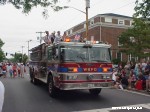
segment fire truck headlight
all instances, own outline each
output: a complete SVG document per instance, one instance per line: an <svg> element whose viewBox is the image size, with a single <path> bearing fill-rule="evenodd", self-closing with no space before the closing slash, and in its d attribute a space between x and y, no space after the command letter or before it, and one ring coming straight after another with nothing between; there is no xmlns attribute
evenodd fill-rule
<svg viewBox="0 0 150 112"><path fill-rule="evenodd" d="M102 78L105 79L110 79L112 77L109 75L103 75Z"/></svg>
<svg viewBox="0 0 150 112"><path fill-rule="evenodd" d="M108 72L108 69L107 68L103 68L103 72Z"/></svg>
<svg viewBox="0 0 150 112"><path fill-rule="evenodd" d="M76 80L77 79L77 75L73 76L67 76L67 80Z"/></svg>
<svg viewBox="0 0 150 112"><path fill-rule="evenodd" d="M110 76L106 76L107 79L110 79Z"/></svg>
<svg viewBox="0 0 150 112"><path fill-rule="evenodd" d="M74 68L70 67L69 69L68 67L68 72L78 72L78 68Z"/></svg>

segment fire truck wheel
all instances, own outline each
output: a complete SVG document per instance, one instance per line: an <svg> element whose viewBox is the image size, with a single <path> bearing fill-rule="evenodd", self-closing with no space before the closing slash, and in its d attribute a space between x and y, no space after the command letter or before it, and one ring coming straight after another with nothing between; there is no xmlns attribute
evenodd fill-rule
<svg viewBox="0 0 150 112"><path fill-rule="evenodd" d="M50 96L52 97L56 97L58 89L57 91L57 89L54 85L53 76L51 75L49 75L48 84L48 91Z"/></svg>
<svg viewBox="0 0 150 112"><path fill-rule="evenodd" d="M98 96L101 91L101 89L89 89L89 91L92 95L97 96Z"/></svg>

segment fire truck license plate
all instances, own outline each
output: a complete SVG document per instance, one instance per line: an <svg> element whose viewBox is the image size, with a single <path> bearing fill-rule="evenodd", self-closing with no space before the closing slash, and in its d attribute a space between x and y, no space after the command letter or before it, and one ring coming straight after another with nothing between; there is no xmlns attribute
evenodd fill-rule
<svg viewBox="0 0 150 112"><path fill-rule="evenodd" d="M88 84L89 89L90 88L94 87L94 84Z"/></svg>
<svg viewBox="0 0 150 112"><path fill-rule="evenodd" d="M103 83L102 86L104 87L108 87L108 84L107 83Z"/></svg>

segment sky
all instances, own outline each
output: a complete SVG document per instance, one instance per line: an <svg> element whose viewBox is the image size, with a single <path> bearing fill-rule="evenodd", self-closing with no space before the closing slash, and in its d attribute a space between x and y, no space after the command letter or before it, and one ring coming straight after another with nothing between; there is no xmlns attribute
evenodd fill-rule
<svg viewBox="0 0 150 112"><path fill-rule="evenodd" d="M84 21L85 21L86 17L85 14L72 8L68 8L60 11L59 12L55 12L51 9L49 8L48 10L49 16L46 20L42 15L42 11L45 9L40 7L33 8L29 14L27 15L22 13L22 10L15 9L11 4L6 4L8 5L0 5L0 36L1 40L5 43L2 49L6 54L7 51L8 55L7 57L10 57L10 54L14 54L15 52L19 53L26 53L28 56L28 42L26 41L32 40L29 44L29 49L30 49L40 44L39 40L36 38L40 36L40 34L35 32L40 32L49 31L50 33L54 31L61 31L61 35L63 35L63 32L68 29ZM90 18L98 14L109 13L113 13L132 17L132 16L135 11L134 12L135 2L137 0L90 0L90 4L89 13L88 12L89 18ZM85 11L85 0L70 0L70 2L67 1L69 0L60 0L59 4L62 6L70 6L76 8L80 10ZM43 32L42 36L46 35Z"/></svg>

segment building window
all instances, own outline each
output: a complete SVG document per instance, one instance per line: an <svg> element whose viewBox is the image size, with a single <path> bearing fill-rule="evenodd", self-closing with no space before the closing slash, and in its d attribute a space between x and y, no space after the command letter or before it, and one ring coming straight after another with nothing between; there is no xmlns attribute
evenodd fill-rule
<svg viewBox="0 0 150 112"><path fill-rule="evenodd" d="M118 24L120 25L124 25L124 20L118 20Z"/></svg>
<svg viewBox="0 0 150 112"><path fill-rule="evenodd" d="M112 23L112 18L105 17L105 22Z"/></svg>
<svg viewBox="0 0 150 112"><path fill-rule="evenodd" d="M90 25L93 25L94 23L94 19L90 20Z"/></svg>
<svg viewBox="0 0 150 112"><path fill-rule="evenodd" d="M119 61L122 61L122 53L121 52L117 52L116 57Z"/></svg>
<svg viewBox="0 0 150 112"><path fill-rule="evenodd" d="M118 46L122 46L123 45L119 43L119 37L118 39Z"/></svg>
<svg viewBox="0 0 150 112"><path fill-rule="evenodd" d="M133 26L134 21L130 21L130 26Z"/></svg>

